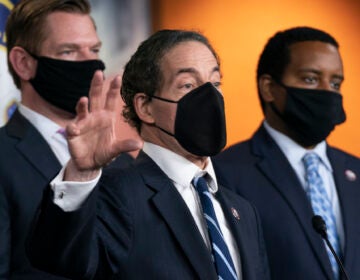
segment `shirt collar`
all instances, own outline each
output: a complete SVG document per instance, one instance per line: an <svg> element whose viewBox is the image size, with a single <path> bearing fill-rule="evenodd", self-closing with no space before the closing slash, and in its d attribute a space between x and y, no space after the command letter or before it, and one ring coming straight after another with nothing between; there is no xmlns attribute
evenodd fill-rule
<svg viewBox="0 0 360 280"><path fill-rule="evenodd" d="M164 172L173 182L184 188L190 186L194 177L202 176L207 173L210 178L209 184L210 192L215 193L218 189L216 177L210 157L208 159L207 167L203 170L193 163L185 158L177 154L170 150L165 148L148 142L144 142L143 150Z"/></svg>
<svg viewBox="0 0 360 280"><path fill-rule="evenodd" d="M328 170L332 172L332 168L329 160L327 156L326 151L327 146L325 140L317 144L314 148L310 150L304 148L297 143L286 135L276 130L270 126L266 120L263 123L266 130L277 144L284 154L290 162L290 159L296 159L299 161L301 161L304 155L308 152L314 152L320 157L321 161Z"/></svg>
<svg viewBox="0 0 360 280"><path fill-rule="evenodd" d="M46 117L34 111L22 104L19 104L18 108L20 113L36 128L45 139L49 143L51 138L61 127L60 126Z"/></svg>

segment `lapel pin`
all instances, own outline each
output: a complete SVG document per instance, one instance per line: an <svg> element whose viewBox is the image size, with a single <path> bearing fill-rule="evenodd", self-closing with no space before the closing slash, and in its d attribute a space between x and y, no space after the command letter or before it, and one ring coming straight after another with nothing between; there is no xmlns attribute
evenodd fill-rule
<svg viewBox="0 0 360 280"><path fill-rule="evenodd" d="M231 211L234 217L238 220L240 220L240 216L238 212L235 208L231 207Z"/></svg>
<svg viewBox="0 0 360 280"><path fill-rule="evenodd" d="M345 175L348 180L351 181L355 181L357 178L356 174L351 170L350 171L349 169L345 171Z"/></svg>

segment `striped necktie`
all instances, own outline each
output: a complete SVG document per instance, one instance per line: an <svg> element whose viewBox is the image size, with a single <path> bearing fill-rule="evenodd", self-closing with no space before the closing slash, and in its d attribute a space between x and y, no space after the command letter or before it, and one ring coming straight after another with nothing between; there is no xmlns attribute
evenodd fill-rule
<svg viewBox="0 0 360 280"><path fill-rule="evenodd" d="M333 213L331 203L327 194L324 187L323 181L321 177L318 172L320 160L319 156L316 153L310 152L305 154L303 158L303 162L305 167L306 179L308 186L306 191L311 203L313 210L316 215L320 215L325 220L327 228L327 232L328 238L335 251L338 256L340 256L340 245L339 238L336 227L336 222L335 217ZM331 266L335 276L335 279L339 279L339 268L335 258L328 247L326 245L327 252L330 260Z"/></svg>
<svg viewBox="0 0 360 280"><path fill-rule="evenodd" d="M219 226L211 199L211 195L208 189L207 183L204 177L196 177L193 181L194 186L198 193L202 207L203 213L208 229L210 240L211 242L212 254L218 276L219 279L228 280L238 280L233 262Z"/></svg>

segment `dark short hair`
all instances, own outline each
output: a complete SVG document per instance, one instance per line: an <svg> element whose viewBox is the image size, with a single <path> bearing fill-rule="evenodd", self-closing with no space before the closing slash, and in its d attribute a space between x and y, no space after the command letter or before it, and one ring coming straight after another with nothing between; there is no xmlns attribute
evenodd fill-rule
<svg viewBox="0 0 360 280"><path fill-rule="evenodd" d="M206 37L198 32L182 30L162 30L155 33L146 40L142 42L125 67L122 79L121 95L125 103L125 107L123 111L123 115L126 121L140 132L141 126L141 122L136 113L133 104L134 96L138 93L144 93L152 97L159 89L163 76L160 67L161 60L168 51L180 43L190 41L196 41L201 43L208 47L220 66L219 58L217 54Z"/></svg>
<svg viewBox="0 0 360 280"><path fill-rule="evenodd" d="M38 54L40 50L41 46L47 35L46 23L46 19L48 15L54 12L60 11L72 13L86 14L90 14L91 10L90 3L86 0L22 0L13 8L7 20L6 28L6 32L8 56L8 65L11 76L12 75L15 85L20 89L20 79L14 70L9 60L9 53L14 46L19 46L33 54Z"/></svg>
<svg viewBox="0 0 360 280"><path fill-rule="evenodd" d="M321 30L309 27L295 27L283 31L277 32L274 36L269 39L260 56L257 69L257 84L261 75L268 74L276 81L281 81L285 68L290 64L290 46L298 42L313 41L318 41L331 44L337 48L339 47L338 42L329 34ZM259 97L263 111L264 111L264 103L258 90Z"/></svg>

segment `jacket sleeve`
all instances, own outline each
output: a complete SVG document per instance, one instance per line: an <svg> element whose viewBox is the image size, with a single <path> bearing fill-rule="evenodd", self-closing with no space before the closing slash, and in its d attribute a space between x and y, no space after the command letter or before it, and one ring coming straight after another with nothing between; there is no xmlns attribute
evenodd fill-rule
<svg viewBox="0 0 360 280"><path fill-rule="evenodd" d="M74 279L92 279L97 267L98 255L97 247L95 241L94 225L96 217L96 191L93 192L81 208L76 211L70 212L65 212L52 202L53 194L49 187L46 191L41 205L37 212L28 238L26 247L28 256L32 265L37 268L45 271L51 273Z"/></svg>
<svg viewBox="0 0 360 280"><path fill-rule="evenodd" d="M126 201L120 198L116 192L120 183L112 180L107 184L106 176L102 176L101 180L79 209L71 212L65 212L53 202L53 193L49 186L46 191L42 203L37 213L28 239L27 254L33 266L50 273L73 279L110 279L112 275L118 273L118 263L121 259L126 258L131 244L131 220ZM113 262L114 258L118 261Z"/></svg>

